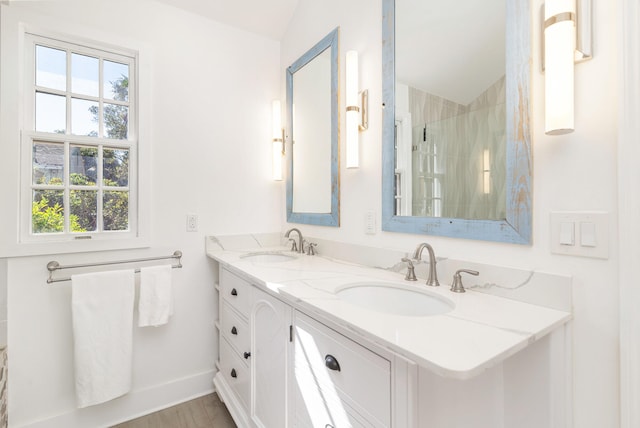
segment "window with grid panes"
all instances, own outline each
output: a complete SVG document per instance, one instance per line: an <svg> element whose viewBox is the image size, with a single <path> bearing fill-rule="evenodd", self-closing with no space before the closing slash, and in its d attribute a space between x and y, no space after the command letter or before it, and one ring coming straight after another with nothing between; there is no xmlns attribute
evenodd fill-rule
<svg viewBox="0 0 640 428"><path fill-rule="evenodd" d="M26 118L23 136L23 157L29 160L29 174L23 174L23 207L29 213L23 216L23 237L27 240L86 239L128 237L135 236L136 218L136 158L137 148L135 83L136 73L136 55L122 50L80 44L31 34L27 34L25 42L27 71Z"/></svg>

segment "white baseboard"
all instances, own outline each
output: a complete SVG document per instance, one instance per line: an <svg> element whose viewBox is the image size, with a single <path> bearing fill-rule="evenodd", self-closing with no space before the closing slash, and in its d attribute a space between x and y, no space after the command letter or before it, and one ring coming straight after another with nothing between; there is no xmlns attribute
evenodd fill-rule
<svg viewBox="0 0 640 428"><path fill-rule="evenodd" d="M216 371L212 370L175 380L167 383L133 391L121 397L102 404L81 409L74 409L68 412L46 418L17 425L11 427L18 428L69 428L108 427L173 406L192 399L214 392L212 381Z"/></svg>

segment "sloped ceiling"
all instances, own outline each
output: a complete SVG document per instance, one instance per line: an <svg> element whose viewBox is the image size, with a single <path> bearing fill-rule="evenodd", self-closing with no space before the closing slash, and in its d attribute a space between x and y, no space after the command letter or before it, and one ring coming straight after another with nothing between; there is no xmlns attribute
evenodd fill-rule
<svg viewBox="0 0 640 428"><path fill-rule="evenodd" d="M155 0L163 3L188 11L207 18L276 40L280 41L298 4L299 0Z"/></svg>

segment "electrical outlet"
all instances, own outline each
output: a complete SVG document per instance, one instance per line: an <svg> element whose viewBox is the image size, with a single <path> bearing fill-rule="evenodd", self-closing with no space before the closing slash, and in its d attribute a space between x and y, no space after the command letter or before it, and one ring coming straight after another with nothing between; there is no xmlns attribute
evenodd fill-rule
<svg viewBox="0 0 640 428"><path fill-rule="evenodd" d="M197 232L198 230L198 218L197 214L187 214L186 224L186 228L187 232Z"/></svg>

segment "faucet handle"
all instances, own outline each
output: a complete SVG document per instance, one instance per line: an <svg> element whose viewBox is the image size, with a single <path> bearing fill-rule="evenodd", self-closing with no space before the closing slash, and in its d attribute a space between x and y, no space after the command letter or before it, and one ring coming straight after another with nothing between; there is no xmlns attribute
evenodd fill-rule
<svg viewBox="0 0 640 428"><path fill-rule="evenodd" d="M463 285L462 280L461 273L465 273L477 276L479 275L479 272L477 271L465 269L460 269L454 274L453 281L450 291L458 293L463 293L466 291Z"/></svg>
<svg viewBox="0 0 640 428"><path fill-rule="evenodd" d="M316 254L314 248L315 247L317 246L317 243L308 242L306 255L307 254L312 256Z"/></svg>
<svg viewBox="0 0 640 428"><path fill-rule="evenodd" d="M294 238L289 238L289 242L291 242L291 251L294 252L298 252L297 244Z"/></svg>
<svg viewBox="0 0 640 428"><path fill-rule="evenodd" d="M400 260L407 263L407 272L404 279L408 281L417 281L417 279L415 273L415 268L412 259L406 258L408 257L404 257Z"/></svg>

